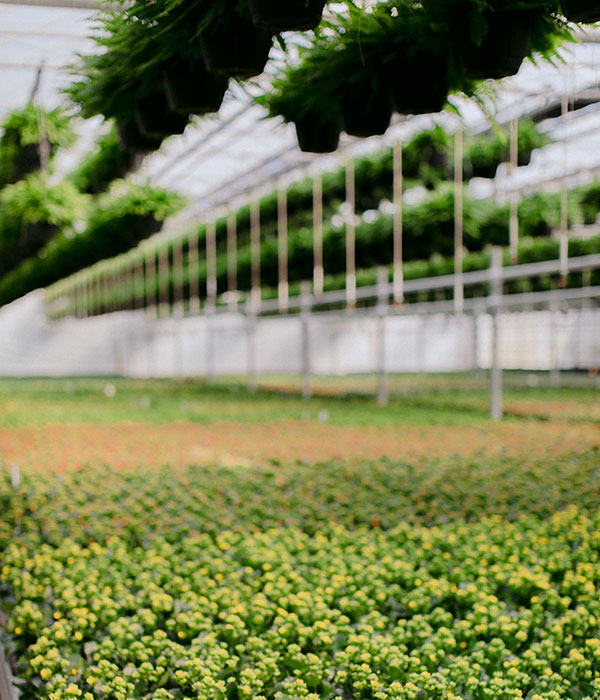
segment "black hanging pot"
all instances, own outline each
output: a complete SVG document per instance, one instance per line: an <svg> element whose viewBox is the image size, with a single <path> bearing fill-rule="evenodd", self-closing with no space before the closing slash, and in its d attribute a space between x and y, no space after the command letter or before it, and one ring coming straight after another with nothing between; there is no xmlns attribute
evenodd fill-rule
<svg viewBox="0 0 600 700"><path fill-rule="evenodd" d="M600 21L600 2L597 0L561 0L561 6L563 14L569 21L590 24Z"/></svg>
<svg viewBox="0 0 600 700"><path fill-rule="evenodd" d="M400 114L421 114L432 113L441 111L446 103L449 89L448 81L446 75L447 71L445 61L436 55L425 52L421 52L410 56L400 55L383 65L383 70L386 81L386 87L393 109Z"/></svg>
<svg viewBox="0 0 600 700"><path fill-rule="evenodd" d="M43 146L46 148L49 155L52 153L53 147L48 139L44 139L43 145L39 143L26 144L18 148L13 163L12 172L9 178L11 183L17 182L27 175L39 169L42 166L40 153Z"/></svg>
<svg viewBox="0 0 600 700"><path fill-rule="evenodd" d="M365 137L384 134L390 123L392 112L392 107L389 95L381 86L373 89L371 78L359 83L349 83L347 92L340 101L342 128L347 134L358 137Z"/></svg>
<svg viewBox="0 0 600 700"><path fill-rule="evenodd" d="M117 126L118 135L122 145L126 150L141 152L149 152L158 150L163 139L149 138L141 134L134 120L126 120L118 123Z"/></svg>
<svg viewBox="0 0 600 700"><path fill-rule="evenodd" d="M516 74L529 51L531 39L531 26L535 18L531 12L500 12L487 17L489 26L488 31L481 44L477 45L469 39L465 39L458 47L459 62L462 66L466 76L472 79L499 79Z"/></svg>
<svg viewBox="0 0 600 700"><path fill-rule="evenodd" d="M140 101L134 115L135 121L141 134L146 137L156 139L163 139L171 135L183 133L189 121L189 115L181 115L170 111L164 93L158 93L158 94L147 97Z"/></svg>
<svg viewBox="0 0 600 700"><path fill-rule="evenodd" d="M295 30L301 31L315 28L321 21L325 0L248 0L248 6L253 23L258 27L277 33L282 31Z"/></svg>
<svg viewBox="0 0 600 700"><path fill-rule="evenodd" d="M251 22L236 15L232 14L227 24L218 26L209 31L203 32L199 38L200 47L205 66L207 71L223 76L245 79L256 76L262 73L268 58L272 43L272 34L256 27Z"/></svg>
<svg viewBox="0 0 600 700"><path fill-rule="evenodd" d="M169 109L178 114L186 116L190 114L201 115L219 111L221 105L228 86L227 78L209 73L200 61L191 66L181 64L163 73L163 83Z"/></svg>
<svg viewBox="0 0 600 700"><path fill-rule="evenodd" d="M299 146L301 151L309 153L330 153L337 150L341 128L340 120L320 120L310 116L299 119L295 122L296 132Z"/></svg>
<svg viewBox="0 0 600 700"><path fill-rule="evenodd" d="M135 232L136 241L144 239L160 231L164 222L158 220L151 214L145 214L140 216L136 216L134 221L132 223L132 227Z"/></svg>

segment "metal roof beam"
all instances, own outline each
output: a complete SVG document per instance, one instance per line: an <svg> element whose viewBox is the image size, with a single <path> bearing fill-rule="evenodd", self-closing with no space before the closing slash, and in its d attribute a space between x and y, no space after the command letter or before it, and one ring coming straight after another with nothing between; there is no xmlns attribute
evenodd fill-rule
<svg viewBox="0 0 600 700"><path fill-rule="evenodd" d="M4 4L9 5L22 5L48 7L66 8L75 9L86 9L99 10L112 7L113 9L117 3L103 2L96 0L0 0L0 5Z"/></svg>

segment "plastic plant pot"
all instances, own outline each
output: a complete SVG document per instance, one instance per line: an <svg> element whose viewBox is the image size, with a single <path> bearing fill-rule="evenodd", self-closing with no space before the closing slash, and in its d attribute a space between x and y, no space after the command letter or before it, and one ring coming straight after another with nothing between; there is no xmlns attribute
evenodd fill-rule
<svg viewBox="0 0 600 700"><path fill-rule="evenodd" d="M143 136L140 132L135 122L131 120L129 121L123 121L118 123L117 127L119 138L123 147L127 150L141 152L151 152L159 149L163 139L150 138Z"/></svg>
<svg viewBox="0 0 600 700"><path fill-rule="evenodd" d="M459 59L467 76L473 79L500 79L517 73L529 50L531 38L531 23L533 19L531 13L522 12L516 13L499 13L490 18L488 32L479 46L470 41L466 41L458 47Z"/></svg>
<svg viewBox="0 0 600 700"><path fill-rule="evenodd" d="M253 23L258 27L277 33L282 31L293 30L301 31L315 28L321 22L325 0L248 0L248 6Z"/></svg>
<svg viewBox="0 0 600 700"><path fill-rule="evenodd" d="M272 34L256 27L252 23L236 15L232 15L228 24L217 27L211 32L207 31L198 38L206 70L221 76L245 79L256 76L262 73L268 58L272 43Z"/></svg>
<svg viewBox="0 0 600 700"><path fill-rule="evenodd" d="M386 80L386 86L393 109L400 114L422 114L438 112L442 110L447 101L448 87L445 62L440 58L430 53L419 53L408 57L400 56L385 64L384 69Z"/></svg>
<svg viewBox="0 0 600 700"><path fill-rule="evenodd" d="M341 128L339 121L324 121L309 117L305 117L295 122L296 132L299 146L301 151L309 153L330 153L337 150Z"/></svg>
<svg viewBox="0 0 600 700"><path fill-rule="evenodd" d="M561 4L562 12L569 21L589 24L599 22L600 20L600 2L597 0L561 0Z"/></svg>
<svg viewBox="0 0 600 700"><path fill-rule="evenodd" d="M140 101L138 107L134 113L135 122L142 136L154 139L162 139L174 134L182 134L189 120L189 115L182 115L170 111L164 94L161 93L157 95L148 97Z"/></svg>
<svg viewBox="0 0 600 700"><path fill-rule="evenodd" d="M216 112L220 109L228 84L227 78L209 73L205 68L203 63L197 63L191 67L181 65L170 70L163 72L163 83L169 109L178 114L186 116L190 114L201 115Z"/></svg>
<svg viewBox="0 0 600 700"><path fill-rule="evenodd" d="M340 105L343 131L350 135L358 137L366 137L384 134L388 127L392 116L392 107L389 95L382 88L373 93L369 81L362 85L350 85L347 94L342 98Z"/></svg>

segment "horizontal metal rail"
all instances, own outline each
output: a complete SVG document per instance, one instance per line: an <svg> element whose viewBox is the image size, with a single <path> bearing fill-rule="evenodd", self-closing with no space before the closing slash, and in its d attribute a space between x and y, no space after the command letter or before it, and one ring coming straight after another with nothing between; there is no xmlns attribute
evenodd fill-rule
<svg viewBox="0 0 600 700"><path fill-rule="evenodd" d="M506 281L552 274L560 274L564 271L558 259L514 265L502 268L500 275L502 281ZM512 304L524 304L537 303L533 301L523 301L524 298L542 299L541 295L550 295L560 293L563 299L595 297L597 293L588 294L586 290L598 289L591 287L579 289L553 290L546 292L516 293L501 296L502 305L506 305L509 298ZM454 288L455 275L451 274L404 281L404 293L414 293ZM381 296L391 297L394 285L388 281L385 285L369 285L358 287L356 292L357 300L364 301L376 299ZM592 254L568 259L565 269L568 273L600 268L600 254ZM327 291L318 297L311 297L311 307L326 306L344 304L347 300L345 289ZM463 282L465 287L473 285L491 283L492 273L490 268L463 273ZM279 312L279 302L277 298L262 300L254 310L256 314ZM419 308L438 304L441 308L445 304L452 306L454 301L438 301L406 304L411 313L419 312ZM301 296L289 297L288 309L299 310L303 302ZM465 308L481 305L486 297L479 297L475 299L465 299ZM221 313L226 311L227 307L217 307L216 312Z"/></svg>

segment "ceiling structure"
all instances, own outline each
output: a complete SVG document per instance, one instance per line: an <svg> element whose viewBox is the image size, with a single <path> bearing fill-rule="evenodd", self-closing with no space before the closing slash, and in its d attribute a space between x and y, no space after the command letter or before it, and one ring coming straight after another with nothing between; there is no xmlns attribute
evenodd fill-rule
<svg viewBox="0 0 600 700"><path fill-rule="evenodd" d="M147 157L134 178L178 191L188 196L191 205L167 227L167 235L228 205L236 205L256 192L297 179L315 171L332 169L351 156L375 151L400 139L404 140L435 122L454 130L460 123L452 111L403 119L398 117L384 136L361 140L343 136L338 153L328 156L312 156L299 152L293 127L265 117L263 109L252 102L252 95L268 77L269 68L265 77L241 85L233 82L218 115L194 120L182 135L168 138L158 152ZM474 183L475 192L505 196L521 188L556 187L566 171L572 184L600 176L600 105L592 100L600 96L600 45L596 29L581 35L581 44L570 44L561 51L564 62L534 64L525 61L517 76L500 81L494 98L486 101L488 110L500 124L522 115L559 115L563 94L568 94L572 104L577 96L577 106L593 102L563 118L546 119L541 125L552 136L569 144L555 143L535 153L531 165L512 174L500 171L495 183ZM94 0L0 0L0 122L9 111L24 107L38 82L35 100L48 109L64 102L62 91L71 78L68 66L76 62L77 54L95 51L96 45L89 37L96 27ZM82 158L105 127L99 118L78 123L79 141L71 151L60 155L56 161L57 179ZM464 124L475 131L489 128L489 121L476 103L455 97L451 100L460 109ZM272 56L276 62L278 49L273 47Z"/></svg>

